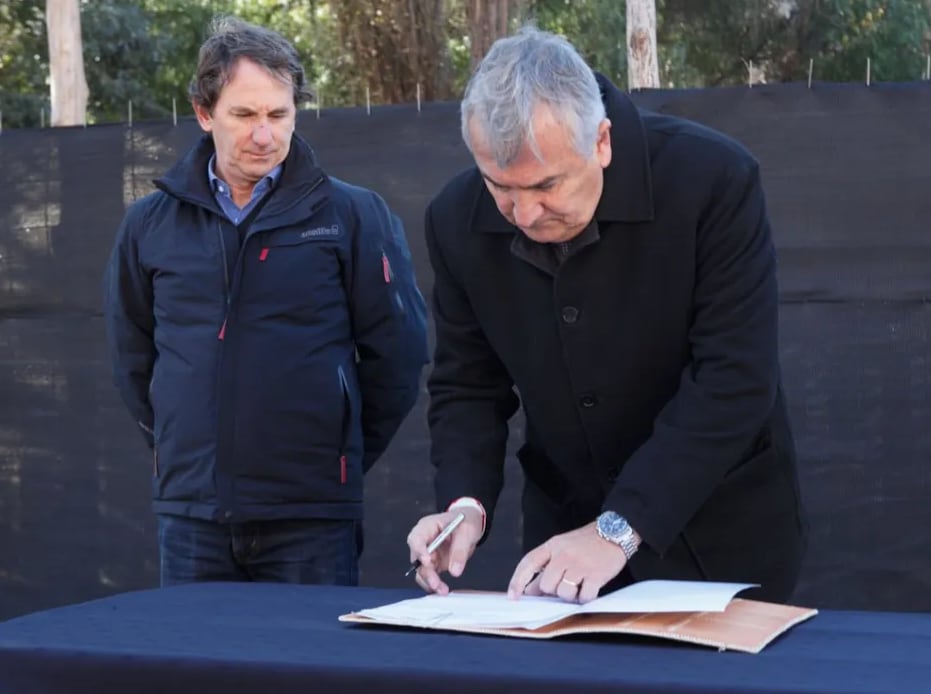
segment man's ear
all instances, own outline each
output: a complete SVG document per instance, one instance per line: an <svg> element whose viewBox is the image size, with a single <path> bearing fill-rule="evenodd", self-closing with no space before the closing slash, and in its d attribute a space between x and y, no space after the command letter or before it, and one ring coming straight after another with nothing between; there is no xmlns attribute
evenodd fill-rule
<svg viewBox="0 0 931 694"><path fill-rule="evenodd" d="M200 126L204 131L208 133L212 131L212 116L209 110L195 101L192 101L192 106Z"/></svg>
<svg viewBox="0 0 931 694"><path fill-rule="evenodd" d="M596 144L596 156L602 168L606 168L610 164L612 157L612 150L610 133L611 125L611 121L606 118L601 121L598 130L598 136Z"/></svg>

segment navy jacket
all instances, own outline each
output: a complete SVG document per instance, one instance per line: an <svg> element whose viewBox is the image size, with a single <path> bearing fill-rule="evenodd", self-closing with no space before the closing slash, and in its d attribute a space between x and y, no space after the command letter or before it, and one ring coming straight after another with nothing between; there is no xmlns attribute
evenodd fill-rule
<svg viewBox="0 0 931 694"><path fill-rule="evenodd" d="M157 512L228 521L283 518L361 518L363 474L384 450L417 398L421 368L427 361L425 307L416 282L402 226L377 194L325 175L316 165L311 148L295 135L279 181L267 200L236 229L221 212L208 183L207 163L215 148L207 135L156 184L159 190L131 205L119 230L106 275L105 315L116 383L126 404L154 448L154 505Z"/></svg>
<svg viewBox="0 0 931 694"><path fill-rule="evenodd" d="M739 144L702 126L669 116L640 112L614 85L600 79L611 128L613 159L605 171L605 188L595 212L595 238L550 272L532 243L500 215L478 172L472 168L451 181L428 207L425 232L435 275L434 305L437 345L429 383L432 447L439 507L462 495L475 496L492 510L501 489L508 420L522 403L526 417L525 443L518 455L530 486L524 496L524 531L526 550L552 535L589 523L604 509L625 515L645 541L629 566L637 579L662 577L760 582L762 597L784 599L796 583L805 543L794 446L782 390L778 354L776 261L757 162Z"/></svg>

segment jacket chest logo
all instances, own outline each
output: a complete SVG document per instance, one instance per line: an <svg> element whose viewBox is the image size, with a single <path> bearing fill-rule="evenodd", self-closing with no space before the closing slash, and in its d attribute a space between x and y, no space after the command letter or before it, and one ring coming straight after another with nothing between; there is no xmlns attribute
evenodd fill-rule
<svg viewBox="0 0 931 694"><path fill-rule="evenodd" d="M300 239L323 238L335 238L340 236L341 232L338 224L334 224L329 226L322 226L308 229L300 233Z"/></svg>

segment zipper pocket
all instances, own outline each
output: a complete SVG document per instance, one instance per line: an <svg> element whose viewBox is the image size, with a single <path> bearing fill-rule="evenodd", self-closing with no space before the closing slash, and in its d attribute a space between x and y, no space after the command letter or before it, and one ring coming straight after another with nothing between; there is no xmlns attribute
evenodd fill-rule
<svg viewBox="0 0 931 694"><path fill-rule="evenodd" d="M349 388L345 373L341 365L338 369L338 376L342 395L343 405L343 409L341 421L340 442L339 458L340 474L340 484L347 484L348 480L348 463L345 451L348 444L351 428L352 420L351 422L352 412Z"/></svg>

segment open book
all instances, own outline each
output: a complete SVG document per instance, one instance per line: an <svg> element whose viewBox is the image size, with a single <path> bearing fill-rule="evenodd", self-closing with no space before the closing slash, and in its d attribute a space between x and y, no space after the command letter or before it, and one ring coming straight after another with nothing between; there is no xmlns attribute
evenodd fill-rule
<svg viewBox="0 0 931 694"><path fill-rule="evenodd" d="M446 596L430 595L354 612L340 617L340 621L366 624L382 624L530 638L544 638L583 633L613 633L652 636L753 653L757 653L777 636L798 623L815 615L818 610L733 598L736 594L753 584L655 580L636 583L582 605L566 602L554 597L525 596L512 601L503 593L455 591Z"/></svg>

